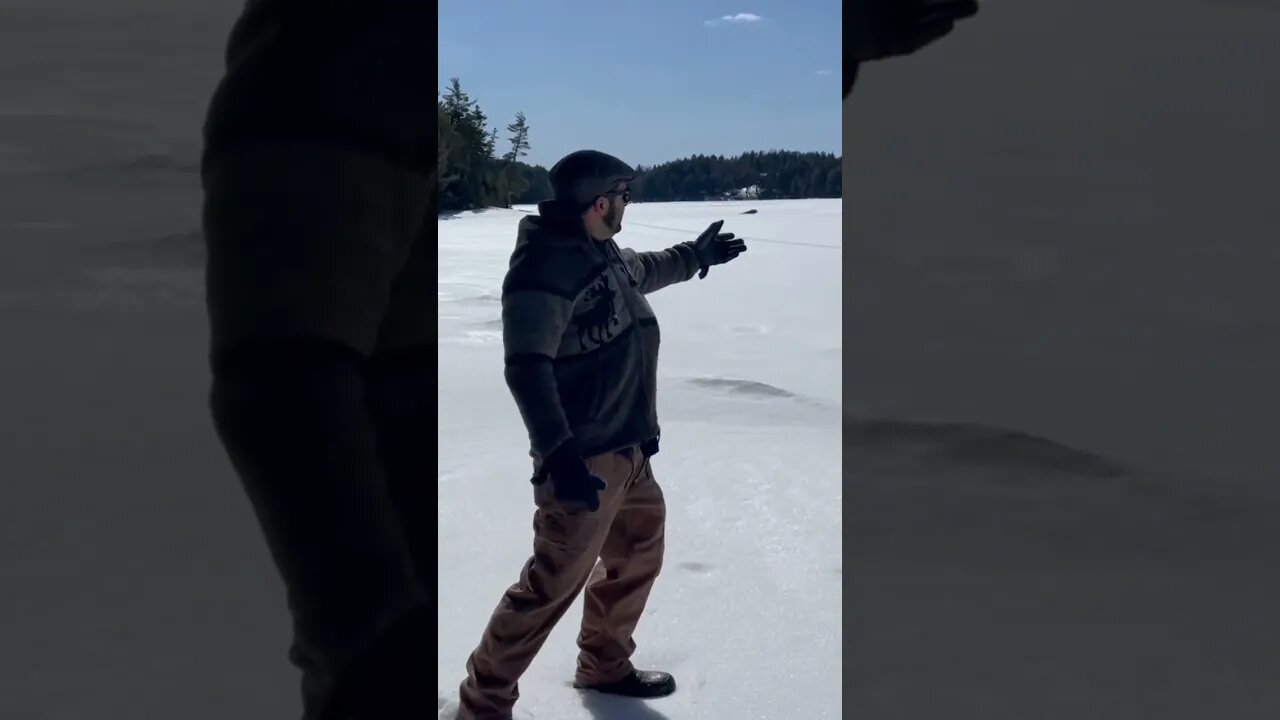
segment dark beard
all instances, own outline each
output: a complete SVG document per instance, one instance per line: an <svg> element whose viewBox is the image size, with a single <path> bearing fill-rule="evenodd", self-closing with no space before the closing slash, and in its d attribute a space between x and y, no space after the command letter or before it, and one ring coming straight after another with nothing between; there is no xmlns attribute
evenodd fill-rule
<svg viewBox="0 0 1280 720"><path fill-rule="evenodd" d="M602 219L607 228L614 234L620 232L622 226L620 219L621 211L615 206L611 206Z"/></svg>

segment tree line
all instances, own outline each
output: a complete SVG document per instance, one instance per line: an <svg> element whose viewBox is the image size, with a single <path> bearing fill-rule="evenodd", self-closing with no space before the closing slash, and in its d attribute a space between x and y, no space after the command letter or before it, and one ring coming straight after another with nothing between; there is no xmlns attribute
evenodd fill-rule
<svg viewBox="0 0 1280 720"><path fill-rule="evenodd" d="M517 113L513 122L506 125L506 152L498 154L499 128L489 126L489 118L454 78L438 98L438 168L440 179L439 199L441 210L459 210L535 203L553 196L547 168L522 162L530 148L530 126L523 113ZM636 166L644 175L633 184L633 200L654 202L734 199L842 198L841 158L832 153L776 151L750 152L735 156L697 155L649 167Z"/></svg>

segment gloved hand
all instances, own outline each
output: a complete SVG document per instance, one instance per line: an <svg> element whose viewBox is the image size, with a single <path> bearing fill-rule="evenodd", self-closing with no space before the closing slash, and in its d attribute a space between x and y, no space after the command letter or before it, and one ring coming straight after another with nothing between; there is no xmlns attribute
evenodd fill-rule
<svg viewBox="0 0 1280 720"><path fill-rule="evenodd" d="M957 21L973 16L979 9L977 0L853 0L845 6L846 26L852 26L851 44L846 45L855 61L879 60L894 56L909 55L947 35L953 30Z"/></svg>
<svg viewBox="0 0 1280 720"><path fill-rule="evenodd" d="M843 97L848 97L856 80L860 63L911 54L947 35L953 30L957 21L975 15L979 10L977 0L848 0L844 5L845 26L852 29L845 36L845 57L843 72Z"/></svg>
<svg viewBox="0 0 1280 720"><path fill-rule="evenodd" d="M693 242L692 247L700 265L699 279L705 278L709 271L710 266L726 263L734 259L746 250L745 240L736 239L734 233L720 233L724 220L715 221Z"/></svg>
<svg viewBox="0 0 1280 720"><path fill-rule="evenodd" d="M549 478L553 485L554 495L559 501L577 503L584 505L593 512L599 509L599 492L605 490L607 485L602 479L592 474L581 456L578 444L572 439L560 445L544 460L540 474Z"/></svg>

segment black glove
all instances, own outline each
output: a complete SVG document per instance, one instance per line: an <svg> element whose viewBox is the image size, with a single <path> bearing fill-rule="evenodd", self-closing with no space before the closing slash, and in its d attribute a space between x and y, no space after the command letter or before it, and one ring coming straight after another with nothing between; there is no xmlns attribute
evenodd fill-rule
<svg viewBox="0 0 1280 720"><path fill-rule="evenodd" d="M602 479L592 474L581 456L577 443L571 440L562 444L545 459L535 482L540 482L549 478L553 485L554 495L559 501L577 503L584 505L593 512L599 509L599 492L605 490L607 485Z"/></svg>
<svg viewBox="0 0 1280 720"><path fill-rule="evenodd" d="M851 35L846 36L846 68L844 74L844 95L848 95L856 78L858 63L912 54L947 35L955 28L955 22L976 15L979 9L977 0L852 0L844 3L845 27L851 27Z"/></svg>
<svg viewBox="0 0 1280 720"><path fill-rule="evenodd" d="M700 265L699 278L705 278L708 273L710 266L726 263L746 251L745 241L741 239L736 239L734 233L719 233L724 221L720 220L712 223L693 243L692 247Z"/></svg>

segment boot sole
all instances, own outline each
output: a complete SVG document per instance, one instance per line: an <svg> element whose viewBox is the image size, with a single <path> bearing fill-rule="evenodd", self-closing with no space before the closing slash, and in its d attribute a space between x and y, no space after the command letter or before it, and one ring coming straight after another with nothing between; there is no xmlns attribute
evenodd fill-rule
<svg viewBox="0 0 1280 720"><path fill-rule="evenodd" d="M637 699L657 699L670 696L676 692L677 687L674 681L666 685L661 686L651 693L634 694L630 693L622 693L610 690L594 685L585 685L575 681L572 685L575 689L582 691L591 691L610 696Z"/></svg>

